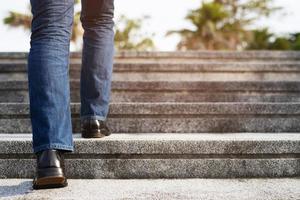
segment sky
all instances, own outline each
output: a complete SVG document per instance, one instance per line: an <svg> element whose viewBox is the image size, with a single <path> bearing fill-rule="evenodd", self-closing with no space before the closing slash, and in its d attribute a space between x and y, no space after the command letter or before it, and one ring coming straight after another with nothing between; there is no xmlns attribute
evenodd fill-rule
<svg viewBox="0 0 300 200"><path fill-rule="evenodd" d="M165 33L169 30L175 30L192 27L190 23L184 19L189 10L199 7L201 0L115 0L115 19L122 14L123 14L130 18L140 18L145 15L150 16L150 19L145 22L143 28L143 32L151 34L154 33L153 39L158 50L165 51L170 51L174 50L180 38L176 35L165 37ZM9 11L29 12L28 5L30 0L0 0L0 51L29 51L29 43L30 33L22 28L14 28L8 27L3 24L3 18L8 15ZM299 10L300 6L300 0L275 0L275 4L284 8L284 10L268 19L267 20L263 19L256 23L255 27L269 27L271 31L281 35L294 32L300 32L300 14Z"/></svg>

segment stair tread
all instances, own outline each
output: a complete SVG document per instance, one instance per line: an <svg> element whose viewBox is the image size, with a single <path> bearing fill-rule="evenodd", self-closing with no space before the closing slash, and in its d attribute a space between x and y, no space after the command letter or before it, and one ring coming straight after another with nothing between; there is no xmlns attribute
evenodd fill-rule
<svg viewBox="0 0 300 200"><path fill-rule="evenodd" d="M243 133L221 134L208 133L194 134L184 133L186 134L176 134L172 133L168 134L154 133L149 134L113 134L107 137L100 139L87 139L81 138L80 134L74 134L75 154L130 154L161 155L181 155L188 154L192 155L201 154L237 154L237 157L241 156L240 154L248 155L257 154L283 154L280 158L284 158L284 154L299 154L300 152L300 133L282 133L278 134L264 133ZM18 154L31 153L32 151L31 146L32 138L31 134L0 134L0 154Z"/></svg>
<svg viewBox="0 0 300 200"><path fill-rule="evenodd" d="M148 60L144 61L114 61L114 72L145 72L143 73L152 72L179 72L184 73L201 72L205 73L206 72L300 72L300 65L298 61L280 62L239 62L235 61L227 62L219 62L213 61L209 62L197 61L174 61L170 60L162 61L151 61ZM18 61L0 61L0 73L7 72L27 72L27 63ZM70 63L70 71L80 71L81 67L81 62L74 62L74 61Z"/></svg>
<svg viewBox="0 0 300 200"><path fill-rule="evenodd" d="M174 91L178 90L199 91L247 91L251 90L258 91L300 91L300 81L194 81L190 82L186 81L176 81L172 82L166 81L132 81L128 82L124 81L112 81L112 90L137 90L146 92L150 90L153 91L166 90L170 90ZM0 90L11 89L28 89L28 80L6 80L4 81L0 81ZM72 89L79 88L80 80L78 79L70 80Z"/></svg>
<svg viewBox="0 0 300 200"><path fill-rule="evenodd" d="M285 141L300 141L300 133L225 133L227 134L221 133L161 133L138 133L140 134L134 133L135 134L129 133L114 133L107 137L99 139L89 139L81 138L80 133L74 133L73 136L76 141L92 141L96 142L109 141L163 141L161 140L168 141L280 141L278 140ZM10 134L4 133L0 133L0 141L31 141L32 139L31 134L18 133Z"/></svg>
<svg viewBox="0 0 300 200"><path fill-rule="evenodd" d="M0 182L0 195L12 200L19 199L37 200L42 199L92 199L144 199L152 200L157 199L202 199L217 200L221 199L226 200L248 200L275 199L294 200L299 198L300 194L299 188L300 184L300 179L291 178L277 179L275 179L149 179L151 180L140 179L120 180L122 179L111 180L107 179L91 180L68 179L69 187L52 190L48 190L32 191L32 179L2 179Z"/></svg>
<svg viewBox="0 0 300 200"><path fill-rule="evenodd" d="M189 58L193 57L200 58L258 58L275 58L279 59L282 58L292 58L299 59L300 53L296 51L203 51L186 51L185 52L179 51L117 51L114 56L118 58L141 57L158 57L162 58L167 57L174 57ZM28 56L28 52L0 52L0 59L7 58L24 59ZM70 57L77 58L81 58L81 52L72 52Z"/></svg>
<svg viewBox="0 0 300 200"><path fill-rule="evenodd" d="M233 114L237 115L238 114L262 114L260 115L269 114L280 114L285 115L287 114L291 116L293 115L300 114L300 102L132 102L123 102L115 103L110 103L110 115L116 114L127 115L190 115L213 114L221 114L219 115ZM5 115L29 115L29 103L0 103L0 109L1 113L3 113L0 117L4 114ZM80 103L71 103L71 112L79 114L80 110Z"/></svg>

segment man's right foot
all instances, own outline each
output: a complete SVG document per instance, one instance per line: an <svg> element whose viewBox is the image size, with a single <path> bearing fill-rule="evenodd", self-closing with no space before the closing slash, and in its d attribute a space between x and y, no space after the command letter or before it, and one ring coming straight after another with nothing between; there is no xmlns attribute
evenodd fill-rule
<svg viewBox="0 0 300 200"><path fill-rule="evenodd" d="M107 126L105 121L103 121L95 119L84 119L81 123L81 133L83 138L101 138L110 135L111 133L108 127Z"/></svg>
<svg viewBox="0 0 300 200"><path fill-rule="evenodd" d="M37 159L36 177L34 178L33 183L33 189L41 189L58 188L67 186L67 180L64 174L64 163L62 155L62 151L57 150L53 149L48 149L50 150L46 150L36 153Z"/></svg>

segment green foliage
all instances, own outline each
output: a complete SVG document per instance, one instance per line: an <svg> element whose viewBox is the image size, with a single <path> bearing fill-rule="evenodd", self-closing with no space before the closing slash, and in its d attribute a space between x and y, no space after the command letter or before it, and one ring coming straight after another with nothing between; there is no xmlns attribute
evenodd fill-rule
<svg viewBox="0 0 300 200"><path fill-rule="evenodd" d="M142 24L143 20L147 19L147 17L140 19L135 20L126 18L125 16L121 16L116 25L115 46L118 50L154 50L154 43L150 36L144 36L141 32ZM32 17L30 14L14 12L13 11L3 20L4 24L5 24L11 27L22 27L26 30L30 30ZM71 41L76 45L78 39L82 37L83 33L80 20L80 11L76 11L74 15L74 19L73 26ZM81 0L75 0L75 4L79 4Z"/></svg>
<svg viewBox="0 0 300 200"><path fill-rule="evenodd" d="M294 33L296 34L291 34L291 36L289 40L290 40L291 45L291 49L294 50L300 51L300 33Z"/></svg>
<svg viewBox="0 0 300 200"><path fill-rule="evenodd" d="M247 49L256 50L265 49L269 49L270 43L270 41L273 36L273 34L269 32L270 31L266 28L265 28L261 30L254 30L252 33L252 37L250 41L249 40Z"/></svg>
<svg viewBox="0 0 300 200"><path fill-rule="evenodd" d="M272 0L215 0L211 1L203 1L200 8L190 11L187 16L186 19L191 22L194 27L192 30L187 29L170 31L166 35L177 34L181 35L181 40L177 47L180 50L188 49L191 50L202 49L215 50L226 49L235 50L244 48L252 35L252 31L249 31L249 27L258 19L269 16L273 12L280 8L272 6Z"/></svg>
<svg viewBox="0 0 300 200"><path fill-rule="evenodd" d="M26 29L30 29L31 25L32 16L16 12L11 11L7 17L3 19L4 24L8 25L12 27L17 27L21 26L22 27L26 30Z"/></svg>
<svg viewBox="0 0 300 200"><path fill-rule="evenodd" d="M30 6L27 7L29 7L28 12L30 14L25 13L21 13L13 11L9 12L9 14L8 16L4 18L3 23L11 27L23 27L24 29L29 31L31 27L32 16L30 13ZM74 18L73 28L72 32L72 36L71 41L75 43L76 43L77 39L82 35L82 30L80 22L80 12L76 12ZM75 4L77 4L81 1L79 0L75 0Z"/></svg>
<svg viewBox="0 0 300 200"><path fill-rule="evenodd" d="M117 21L116 25L115 36L115 48L119 50L138 50L143 51L148 50L152 50L155 48L154 43L151 38L151 37L144 33L141 33L142 24L144 20L148 18L147 16L142 17L144 18L138 19L128 19L125 15L121 15Z"/></svg>
<svg viewBox="0 0 300 200"><path fill-rule="evenodd" d="M249 50L300 50L300 33L292 34L289 35L285 37L284 36L278 37L274 34L270 33L268 29L266 28L264 29L258 30L254 30L253 32L253 36L251 41L249 41L247 48Z"/></svg>
<svg viewBox="0 0 300 200"><path fill-rule="evenodd" d="M274 42L270 43L270 45L269 49L272 50L289 50L291 49L291 45L289 40L287 39L289 38L279 37L277 38L276 38Z"/></svg>

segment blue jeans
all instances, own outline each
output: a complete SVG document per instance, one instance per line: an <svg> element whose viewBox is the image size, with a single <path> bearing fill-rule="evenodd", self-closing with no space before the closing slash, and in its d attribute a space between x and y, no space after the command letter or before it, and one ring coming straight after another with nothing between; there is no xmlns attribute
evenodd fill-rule
<svg viewBox="0 0 300 200"><path fill-rule="evenodd" d="M74 0L31 0L33 18L32 23L31 47L28 59L28 80L30 103L30 114L33 136L33 151L36 152L48 149L56 149L68 151L73 151L73 143L70 104L69 65L69 48L72 29L74 10ZM80 118L82 120L86 118L106 120L109 108L114 51L114 23L113 19L114 15L114 0L82 0L82 6L81 21L84 29L82 59L80 86L81 103Z"/></svg>

